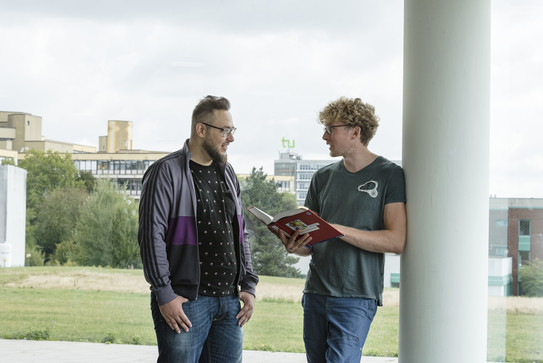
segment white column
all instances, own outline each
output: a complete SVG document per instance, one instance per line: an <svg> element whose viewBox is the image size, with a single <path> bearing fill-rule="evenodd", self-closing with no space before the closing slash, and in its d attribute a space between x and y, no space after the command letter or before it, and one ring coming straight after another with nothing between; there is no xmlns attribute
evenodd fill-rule
<svg viewBox="0 0 543 363"><path fill-rule="evenodd" d="M10 254L11 267L25 266L25 234L26 212L26 179L27 171L23 169L10 165L0 165L0 244L4 243L8 244L0 247L3 252L3 259L6 258L6 251L10 250ZM2 260L0 260L0 266L6 266Z"/></svg>
<svg viewBox="0 0 543 363"><path fill-rule="evenodd" d="M490 50L490 0L405 0L403 163L406 177L408 220L408 242L401 261L399 363L457 363L486 362L487 330L488 204Z"/></svg>

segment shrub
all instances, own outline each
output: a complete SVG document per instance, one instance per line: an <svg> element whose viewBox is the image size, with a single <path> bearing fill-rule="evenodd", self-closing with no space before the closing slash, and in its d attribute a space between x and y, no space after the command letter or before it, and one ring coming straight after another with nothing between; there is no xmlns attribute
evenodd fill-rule
<svg viewBox="0 0 543 363"><path fill-rule="evenodd" d="M74 260L75 255L76 257L78 252L77 245L72 241L64 241L56 245L55 258L57 262L61 265L65 265L69 262ZM73 266L73 261L72 264Z"/></svg>
<svg viewBox="0 0 543 363"><path fill-rule="evenodd" d="M538 259L534 259L531 264L522 268L519 272L519 278L521 285L521 295L532 297L543 297L543 261Z"/></svg>

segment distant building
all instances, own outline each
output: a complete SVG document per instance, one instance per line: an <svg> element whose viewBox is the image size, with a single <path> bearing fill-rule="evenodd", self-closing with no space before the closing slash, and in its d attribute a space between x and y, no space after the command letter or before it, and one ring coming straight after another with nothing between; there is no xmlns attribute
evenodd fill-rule
<svg viewBox="0 0 543 363"><path fill-rule="evenodd" d="M92 173L93 177L110 179L126 187L126 192L135 198L139 198L142 184L141 180L146 169L155 161L168 154L168 152L158 151L132 150L132 131L133 125L131 121L112 120L108 121L108 131L106 136L100 136L98 142L99 147L97 152L96 147L75 144L45 139L42 135L42 118L28 113L0 111L0 160L4 159L12 161L16 166L20 159L24 158L26 151L32 149L44 152L51 152L70 153L75 166L78 170Z"/></svg>
<svg viewBox="0 0 543 363"><path fill-rule="evenodd" d="M95 178L105 178L116 181L117 184L126 188L126 193L137 199L141 196L142 182L143 174L152 163L169 153L165 152L138 150L132 150L132 131L133 123L129 121L110 120L108 123L108 135L99 137L99 150L97 153L73 154L72 159L75 165L78 170L91 173Z"/></svg>
<svg viewBox="0 0 543 363"><path fill-rule="evenodd" d="M287 176L294 177L296 200L298 205L304 205L305 200L311 179L313 175L316 171L324 166L328 165L337 161L332 159L324 160L303 160L301 155L289 151L285 152L280 152L279 159L274 161L274 177Z"/></svg>
<svg viewBox="0 0 543 363"><path fill-rule="evenodd" d="M20 154L24 154L28 150L33 149L44 152L50 151L57 151L63 153L89 153L96 152L96 148L94 147L75 144L45 139L42 135L42 117L33 115L28 113L0 111L0 149L14 151Z"/></svg>
<svg viewBox="0 0 543 363"><path fill-rule="evenodd" d="M292 194L296 194L295 193L294 185L295 186L294 180L294 176L287 176L267 175L265 180L269 181L273 180L277 187L277 192L287 192ZM244 190L246 184L246 180L251 174L237 174L237 176L241 186L241 189Z"/></svg>
<svg viewBox="0 0 543 363"><path fill-rule="evenodd" d="M489 250L488 269L488 282L489 296L518 296L522 289L522 283L519 279L519 271L536 259L543 260L543 199L533 198L499 198L491 197L489 201L489 235L488 246ZM385 287L391 287L399 286L400 272L399 256L386 253L385 278Z"/></svg>
<svg viewBox="0 0 543 363"><path fill-rule="evenodd" d="M499 258L511 258L511 276L505 279L510 282L512 294L516 296L520 294L522 284L519 280L518 271L536 259L543 260L543 198L490 198L489 239L489 256L494 259ZM497 278L488 282L502 283Z"/></svg>

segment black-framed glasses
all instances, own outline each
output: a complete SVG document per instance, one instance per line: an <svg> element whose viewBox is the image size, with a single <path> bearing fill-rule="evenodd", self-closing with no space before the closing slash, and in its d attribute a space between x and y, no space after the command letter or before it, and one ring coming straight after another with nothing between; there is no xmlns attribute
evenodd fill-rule
<svg viewBox="0 0 543 363"><path fill-rule="evenodd" d="M344 125L329 125L324 127L324 131L331 135L333 131L334 128L339 127L351 127L351 125L347 125L343 124Z"/></svg>
<svg viewBox="0 0 543 363"><path fill-rule="evenodd" d="M222 131L222 136L226 138L227 137L234 134L236 130L236 128L227 128L229 127L221 128L207 123L201 122L203 124L209 127L211 127L219 130Z"/></svg>

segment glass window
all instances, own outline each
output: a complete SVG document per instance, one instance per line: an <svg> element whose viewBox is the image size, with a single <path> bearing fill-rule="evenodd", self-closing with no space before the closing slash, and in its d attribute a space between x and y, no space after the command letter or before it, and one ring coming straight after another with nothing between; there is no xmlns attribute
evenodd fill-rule
<svg viewBox="0 0 543 363"><path fill-rule="evenodd" d="M531 232L530 233L531 221L529 220L520 220L519 223L519 236L530 236Z"/></svg>
<svg viewBox="0 0 543 363"><path fill-rule="evenodd" d="M519 267L529 265L531 260L530 251L519 251L518 263Z"/></svg>
<svg viewBox="0 0 543 363"><path fill-rule="evenodd" d="M495 221L496 228L497 227L507 227L508 225L508 221L504 219L499 219Z"/></svg>

